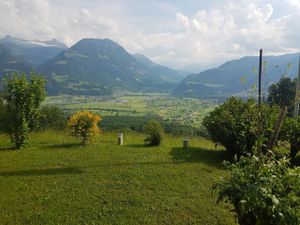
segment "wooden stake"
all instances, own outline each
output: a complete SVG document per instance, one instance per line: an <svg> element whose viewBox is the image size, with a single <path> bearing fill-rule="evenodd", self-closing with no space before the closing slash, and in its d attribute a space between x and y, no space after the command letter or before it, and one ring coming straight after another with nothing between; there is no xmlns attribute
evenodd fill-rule
<svg viewBox="0 0 300 225"><path fill-rule="evenodd" d="M261 90L262 72L262 59L263 49L260 49L259 62L259 68L258 85L258 125L257 129L258 135L258 141L261 137L261 132L262 134L261 127L262 118L261 105ZM257 143L257 155L260 157L262 154L262 147L259 141Z"/></svg>

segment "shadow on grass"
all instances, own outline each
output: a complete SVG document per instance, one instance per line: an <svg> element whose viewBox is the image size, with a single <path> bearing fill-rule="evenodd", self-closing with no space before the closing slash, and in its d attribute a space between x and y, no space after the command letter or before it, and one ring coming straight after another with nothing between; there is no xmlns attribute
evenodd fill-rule
<svg viewBox="0 0 300 225"><path fill-rule="evenodd" d="M135 148L148 148L153 146L147 146L143 144L131 144L129 145L125 145L126 147Z"/></svg>
<svg viewBox="0 0 300 225"><path fill-rule="evenodd" d="M80 168L76 167L68 167L64 168L56 168L42 169L38 169L24 170L14 171L0 172L0 176L10 177L13 176L44 176L59 175L74 174L78 174L82 173L82 170Z"/></svg>
<svg viewBox="0 0 300 225"><path fill-rule="evenodd" d="M13 146L7 146L5 147L0 147L0 151L8 151L17 150L21 150Z"/></svg>
<svg viewBox="0 0 300 225"><path fill-rule="evenodd" d="M226 151L220 150L212 150L201 148L199 148L191 147L187 149L179 148L173 148L170 153L174 161L181 162L200 162L205 164L211 166L218 168L222 168L223 167L222 162L225 160L230 160L230 158L227 153Z"/></svg>
<svg viewBox="0 0 300 225"><path fill-rule="evenodd" d="M61 144L57 144L49 145L45 145L44 148L56 149L59 148L64 148L68 149L69 148L79 147L83 147L85 146L81 143L65 143Z"/></svg>
<svg viewBox="0 0 300 225"><path fill-rule="evenodd" d="M106 163L99 165L93 165L83 166L82 168L86 169L91 168L105 168L105 169L113 167L127 167L144 166L155 166L172 165L178 165L182 163L183 162L165 161L149 161L147 162L124 162L110 163Z"/></svg>

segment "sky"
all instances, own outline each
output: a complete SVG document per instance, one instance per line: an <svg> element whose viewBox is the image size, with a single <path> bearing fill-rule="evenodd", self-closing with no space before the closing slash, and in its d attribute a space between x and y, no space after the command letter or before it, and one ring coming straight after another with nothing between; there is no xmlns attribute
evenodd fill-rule
<svg viewBox="0 0 300 225"><path fill-rule="evenodd" d="M257 55L261 47L265 54L280 54L300 52L300 0L255 0L251 1L241 0L115 0L0 0L0 38L6 35L26 39L48 40L55 38L70 46L83 38L108 38L114 40L131 53L138 53L143 54L152 60L172 68L196 72L219 65L230 59L240 58L246 55Z"/></svg>

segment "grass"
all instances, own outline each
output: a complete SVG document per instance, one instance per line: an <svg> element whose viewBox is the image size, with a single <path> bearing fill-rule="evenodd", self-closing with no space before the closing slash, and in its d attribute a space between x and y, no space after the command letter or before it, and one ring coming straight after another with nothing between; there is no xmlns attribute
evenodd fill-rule
<svg viewBox="0 0 300 225"><path fill-rule="evenodd" d="M190 148L186 150L182 149L182 138L165 137L162 145L158 147L143 147L143 134L133 133L124 134L124 146L117 146L117 133L106 133L85 147L79 146L78 141L62 132L54 132L49 131L32 134L30 147L20 150L11 150L6 137L0 136L0 224L142 224L172 224L235 225L234 215L229 212L232 206L223 204L216 204L216 196L212 195L210 188L214 179L227 174L221 163L224 157L224 151L220 149L215 149L213 144L206 140L191 139Z"/></svg>

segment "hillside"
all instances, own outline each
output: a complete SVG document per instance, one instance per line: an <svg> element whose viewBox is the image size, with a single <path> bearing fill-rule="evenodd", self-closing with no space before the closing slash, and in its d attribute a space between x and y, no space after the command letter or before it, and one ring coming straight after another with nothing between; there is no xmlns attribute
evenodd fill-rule
<svg viewBox="0 0 300 225"><path fill-rule="evenodd" d="M47 79L49 80L48 87L50 94L58 94L62 93L73 94L108 94L115 90L129 90L138 91L161 90L166 87L166 81L158 74L154 70L150 70L129 53L120 45L108 39L83 39L70 48L64 51L40 67L38 70L47 75Z"/></svg>
<svg viewBox="0 0 300 225"><path fill-rule="evenodd" d="M134 54L135 59L145 66L149 71L150 71L156 76L160 77L163 81L173 83L177 83L181 81L188 73L189 72L185 72L174 70L165 66L155 63L145 56L140 54Z"/></svg>
<svg viewBox="0 0 300 225"><path fill-rule="evenodd" d="M32 69L32 68L29 62L25 60L21 57L15 55L6 47L0 44L0 78L2 78L5 74L13 72L18 72L23 71L27 73L29 73Z"/></svg>
<svg viewBox="0 0 300 225"><path fill-rule="evenodd" d="M0 40L0 44L8 49L13 55L17 57L22 58L28 62L31 66L36 69L37 67L54 57L62 51L68 47L66 45L60 42L55 39L49 40L51 41L28 40L21 39L12 37L8 35L1 39Z"/></svg>
<svg viewBox="0 0 300 225"><path fill-rule="evenodd" d="M173 92L175 95L193 97L226 97L230 95L237 94L242 95L250 91L252 86L257 83L257 71L253 70L258 67L258 57L251 57L247 56L237 60L228 61L219 67L207 70L197 74L193 74L188 76L177 85ZM266 56L263 58L266 62L263 77L264 86L267 86L274 82L277 82L284 73L290 63L293 64L287 75L295 78L298 70L298 64L299 54L286 54L288 55L274 56Z"/></svg>

